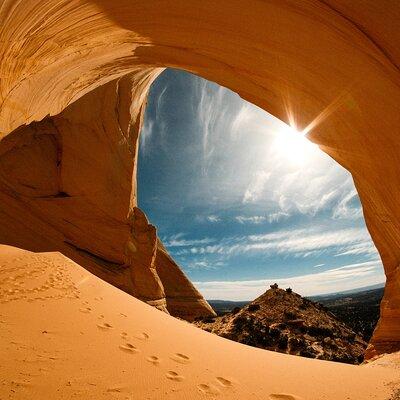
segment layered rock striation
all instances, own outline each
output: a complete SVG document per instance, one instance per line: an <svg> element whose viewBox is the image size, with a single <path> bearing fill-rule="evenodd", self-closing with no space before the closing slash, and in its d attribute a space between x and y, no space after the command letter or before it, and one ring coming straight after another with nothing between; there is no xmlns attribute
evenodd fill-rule
<svg viewBox="0 0 400 400"><path fill-rule="evenodd" d="M132 98L136 90L151 83L152 78L147 76L143 80L129 76L111 82L84 96L55 117L49 117L18 129L0 141L0 242L19 246L33 251L47 251L58 250L103 279L142 300L173 315L190 320L200 315L212 315L213 311L168 254L157 236L156 229L136 205L136 192L135 179L138 132L142 122L143 106L135 107Z"/></svg>
<svg viewBox="0 0 400 400"><path fill-rule="evenodd" d="M399 115L400 93L400 6L397 1L345 0L274 1L233 0L228 4L207 0L201 2L173 0L167 2L119 0L0 0L0 114L1 212L0 241L33 250L59 250L112 283L133 294L130 260L135 260L127 246L133 234L132 216L137 205L135 175L138 132L149 86L164 67L174 67L192 72L232 89L244 98L303 131L327 153L352 173L362 204L367 225L384 263L387 284L381 308L381 317L368 350L368 356L400 348L400 166ZM204 309L204 302L185 278L184 294L179 298L176 287L172 288L171 308L192 303ZM149 298L168 306L168 299L162 300L163 289L159 287ZM146 273L158 285L153 266ZM157 253L167 263L164 252L157 243Z"/></svg>

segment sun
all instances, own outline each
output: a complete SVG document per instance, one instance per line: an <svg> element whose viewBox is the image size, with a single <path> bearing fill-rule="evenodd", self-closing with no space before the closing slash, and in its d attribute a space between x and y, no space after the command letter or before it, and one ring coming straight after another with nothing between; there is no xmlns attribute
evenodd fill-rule
<svg viewBox="0 0 400 400"><path fill-rule="evenodd" d="M311 142L307 139L305 133L299 131L287 125L275 133L276 137L272 145L272 149L278 156L283 157L292 164L296 166L302 166L310 162L318 152L319 150L318 146Z"/></svg>

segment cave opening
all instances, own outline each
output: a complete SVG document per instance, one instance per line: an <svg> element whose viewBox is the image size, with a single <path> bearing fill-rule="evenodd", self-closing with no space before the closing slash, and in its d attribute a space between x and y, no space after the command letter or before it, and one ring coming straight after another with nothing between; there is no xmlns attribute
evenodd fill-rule
<svg viewBox="0 0 400 400"><path fill-rule="evenodd" d="M1 9L0 152L1 242L37 253L58 251L65 255L21 254L21 250L1 246L3 293L1 318L4 328L3 395L51 397L88 394L94 399L112 395L158 398L250 398L291 399L398 398L398 353L400 332L400 242L398 106L400 101L398 37L396 28L400 9L393 2L293 1L247 1L217 2L94 0L80 2L4 0ZM283 164L294 169L293 157L279 156L245 129L255 122L237 109L228 122L221 148L211 141L223 137L211 129L186 130L200 140L199 146L171 144L168 132L189 139L165 119L146 118L147 133L139 168L145 166L142 156L153 157L153 178L140 179L139 201L163 238L159 238L137 205L137 142L150 83L166 67L189 71L233 90L248 101L288 123L288 103L300 130L319 118L328 115L308 136L351 174L363 205L364 219L381 256L387 278L381 316L365 357L372 362L366 368L305 360L243 346L210 335L136 300L167 304L175 294L180 312L199 299L188 281L178 283L179 267L156 279L159 268L172 266L161 240L206 297L222 298L267 289L277 281L285 297L292 294L279 279L302 277L309 284L320 272L326 291L327 271L336 270L337 286L344 287L350 273L358 285L367 274L377 270L373 256L368 259L362 237L355 235L364 221L357 211L357 195L350 190L347 197L325 192L324 207L309 208L301 196L313 201L313 188L324 189L324 177L307 174L305 166L287 182L284 171L272 173L260 160L273 167ZM27 293L26 299L14 301L20 277L41 289L41 278L34 279L38 267L50 274L54 261L60 264L62 289L78 285L82 298L42 299L52 288ZM216 125L223 108L217 102L203 109L203 127ZM172 175L164 156L169 156L186 179L164 179ZM279 349L288 345L277 326L268 328L270 337L279 339ZM145 195L146 180L165 187L164 192ZM238 330L246 330L250 319L243 318L240 309L234 316ZM184 107L177 103L171 115L180 123L184 118ZM261 256L276 252L276 272L265 269L273 262ZM190 95L183 106L198 112L201 107ZM302 251L311 238L322 254ZM164 91L158 111L165 107L174 83ZM297 315L286 313L287 321L302 326ZM323 327L306 333L313 337L328 333ZM346 181L346 174L334 181L339 190ZM226 199L236 189L236 206ZM276 144L275 151L299 147ZM329 216L325 223L315 221L324 212ZM267 212L268 193L276 193ZM3 142L18 131L18 141ZM279 196L283 189L292 190L292 196ZM80 269L79 265L101 278L105 283ZM246 309L256 315L259 303ZM164 151L154 151L154 145L165 144ZM300 287L290 282L290 288L304 294ZM195 188L203 189L204 197L196 195ZM366 258L343 262L349 256ZM209 104L206 89L203 104ZM180 92L191 94L188 86ZM273 190L274 179L280 186Z"/></svg>
<svg viewBox="0 0 400 400"><path fill-rule="evenodd" d="M158 234L170 254L220 316L238 307L243 307L266 291L275 281L281 288L289 288L303 296L327 305L327 309L345 322L368 343L379 316L379 307L385 280L381 260L366 228L361 205L350 173L312 143L301 133L259 108L245 101L228 89L186 72L168 69L152 84L140 137L138 167L138 204L158 230Z"/></svg>

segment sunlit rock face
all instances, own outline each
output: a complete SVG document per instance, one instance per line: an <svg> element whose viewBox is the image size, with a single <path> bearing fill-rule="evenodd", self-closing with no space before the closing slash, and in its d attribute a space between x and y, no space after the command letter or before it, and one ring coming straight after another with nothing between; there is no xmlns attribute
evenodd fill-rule
<svg viewBox="0 0 400 400"><path fill-rule="evenodd" d="M84 0L79 2L62 0L1 0L0 5L0 124L1 214L0 241L35 250L58 249L115 285L132 292L132 264L141 257L141 246L134 246L135 240L140 242L133 220L136 206L136 141L149 86L162 68L170 66L190 71L232 89L248 100L301 130L306 129L314 142L352 173L362 202L367 225L385 266L387 283L380 320L368 351L372 355L400 348L400 293L399 289L400 235L399 109L400 99L400 32L397 27L400 16L400 3L390 0L374 1L370 0L280 1L232 0L227 8L224 2L208 0L198 2L178 1ZM180 309L176 286L171 289L161 288L162 276L172 277L174 273L164 271L165 253L157 241L157 247L146 247L147 276L153 281L151 295L142 288L139 296L168 308L168 292L173 293L169 303ZM186 279L179 275L185 281L182 302L189 298L207 308ZM163 266L156 277L158 257Z"/></svg>
<svg viewBox="0 0 400 400"><path fill-rule="evenodd" d="M144 107L131 108L132 91L143 86L147 88L152 78L146 75L145 79L136 81L129 76L109 83L84 96L56 116L23 126L3 138L0 145L0 242L17 244L26 249L41 251L58 249L103 279L142 300L166 312L190 320L200 315L212 315L213 311L170 257L157 237L156 228L149 223L145 215L136 206L136 191L132 181L135 171L137 137Z"/></svg>

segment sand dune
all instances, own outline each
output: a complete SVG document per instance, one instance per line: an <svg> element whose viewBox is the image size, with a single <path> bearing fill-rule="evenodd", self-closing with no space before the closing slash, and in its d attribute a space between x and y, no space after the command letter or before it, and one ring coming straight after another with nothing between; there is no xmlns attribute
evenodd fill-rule
<svg viewBox="0 0 400 400"><path fill-rule="evenodd" d="M400 370L393 367L390 361L359 367L289 356L248 347L212 335L163 313L104 282L59 253L33 253L6 246L0 246L0 399L200 399L216 397L223 399L285 399L290 400L389 399L400 377Z"/></svg>
<svg viewBox="0 0 400 400"><path fill-rule="evenodd" d="M400 177L399 169L400 37L400 2L395 0L268 0L193 1L187 0L0 0L0 203L0 242L36 251L59 251L104 279L131 294L189 320L211 312L206 303L167 253L151 227L141 226L144 220L138 214L136 173L138 142L150 86L164 68L171 67L193 73L232 90L243 98L299 130L352 174L368 229L384 264L386 287L379 320L367 352L368 357L400 350ZM146 239L140 246L137 241L143 233ZM179 196L179 188L170 187Z"/></svg>

